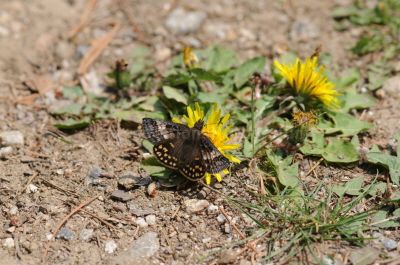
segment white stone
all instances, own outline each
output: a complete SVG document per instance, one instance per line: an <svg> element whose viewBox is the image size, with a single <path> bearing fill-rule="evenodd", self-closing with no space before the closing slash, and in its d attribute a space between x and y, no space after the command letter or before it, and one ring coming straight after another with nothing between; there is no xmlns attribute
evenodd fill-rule
<svg viewBox="0 0 400 265"><path fill-rule="evenodd" d="M186 205L186 210L189 214L201 211L208 207L211 204L206 200L191 199L189 200L184 201L185 207Z"/></svg>
<svg viewBox="0 0 400 265"><path fill-rule="evenodd" d="M135 220L138 226L139 225L141 227L147 227L148 225L148 223L144 220L146 219L139 217L141 218L138 218Z"/></svg>
<svg viewBox="0 0 400 265"><path fill-rule="evenodd" d="M207 237L209 238L205 238L201 241L204 243L210 242L212 240L211 237Z"/></svg>
<svg viewBox="0 0 400 265"><path fill-rule="evenodd" d="M23 134L19 131L6 131L0 133L0 144L2 147L11 146L11 147L22 146L24 145L24 139Z"/></svg>
<svg viewBox="0 0 400 265"><path fill-rule="evenodd" d="M104 248L107 253L111 254L117 249L117 245L114 240L110 239L106 241L105 242Z"/></svg>
<svg viewBox="0 0 400 265"><path fill-rule="evenodd" d="M213 205L211 205L207 208L207 212L210 216L210 214L214 214L218 212L219 210L220 209L216 206L212 204Z"/></svg>
<svg viewBox="0 0 400 265"><path fill-rule="evenodd" d="M148 215L147 217L146 215L146 220L145 220L148 225L151 226L155 226L156 224L156 216L154 215Z"/></svg>
<svg viewBox="0 0 400 265"><path fill-rule="evenodd" d="M13 248L15 246L14 241L14 239L12 238L6 238L4 241L3 245L8 248Z"/></svg>
<svg viewBox="0 0 400 265"><path fill-rule="evenodd" d="M29 184L26 189L26 193L34 193L38 191L38 187L32 184Z"/></svg>

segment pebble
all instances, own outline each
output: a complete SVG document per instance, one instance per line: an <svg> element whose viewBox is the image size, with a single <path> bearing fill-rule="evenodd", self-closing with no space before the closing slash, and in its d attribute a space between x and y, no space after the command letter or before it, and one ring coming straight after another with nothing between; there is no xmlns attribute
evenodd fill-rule
<svg viewBox="0 0 400 265"><path fill-rule="evenodd" d="M115 253L113 252L117 249L117 245L114 240L110 239L109 239L105 241L104 246L105 252L109 253L110 254Z"/></svg>
<svg viewBox="0 0 400 265"><path fill-rule="evenodd" d="M201 24L207 16L206 12L199 11L191 12L187 12L182 9L177 8L172 11L168 17L165 22L165 26L171 33L176 34L186 34L195 32L199 29Z"/></svg>
<svg viewBox="0 0 400 265"><path fill-rule="evenodd" d="M294 22L291 26L290 32L289 34L290 38L294 41L306 41L313 38L318 38L316 37L320 36L320 31L315 24L314 24L308 20L304 19L306 20L299 20Z"/></svg>
<svg viewBox="0 0 400 265"><path fill-rule="evenodd" d="M219 263L217 264L228 264L233 263L235 262L237 257L236 252L235 254L232 250L226 249L220 252L219 258L217 262Z"/></svg>
<svg viewBox="0 0 400 265"><path fill-rule="evenodd" d="M191 199L189 200L184 201L184 205L186 206L186 210L189 214L198 212L203 210L209 206L211 204L206 200Z"/></svg>
<svg viewBox="0 0 400 265"><path fill-rule="evenodd" d="M231 232L231 227L229 223L225 223L224 225L224 229L225 233L230 234Z"/></svg>
<svg viewBox="0 0 400 265"><path fill-rule="evenodd" d="M140 217L135 220L138 226L139 225L141 227L147 227L148 225L148 224L145 220L145 219Z"/></svg>
<svg viewBox="0 0 400 265"><path fill-rule="evenodd" d="M66 240L70 242L73 242L74 240L74 236L75 232L70 229L66 228L63 228L59 230L56 236L58 238L60 238Z"/></svg>
<svg viewBox="0 0 400 265"><path fill-rule="evenodd" d="M384 83L382 87L382 91L383 89L387 95L395 98L399 98L400 92L400 75L396 75L387 79Z"/></svg>
<svg viewBox="0 0 400 265"><path fill-rule="evenodd" d="M203 244L204 243L207 243L211 241L212 239L213 238L210 237L202 239Z"/></svg>
<svg viewBox="0 0 400 265"><path fill-rule="evenodd" d="M6 147L0 148L0 158L4 158L11 155L13 152L13 148L10 146Z"/></svg>
<svg viewBox="0 0 400 265"><path fill-rule="evenodd" d="M107 264L128 264L132 265L149 264L149 258L156 254L159 249L160 249L160 245L157 233L153 232L148 232L133 242L128 248L128 250L120 254L116 257L110 262Z"/></svg>
<svg viewBox="0 0 400 265"><path fill-rule="evenodd" d="M217 221L220 223L224 223L226 220L225 216L223 214L219 214L217 217Z"/></svg>
<svg viewBox="0 0 400 265"><path fill-rule="evenodd" d="M147 215L145 219L146 223L150 226L155 226L156 224L156 216L154 215L149 215L148 216Z"/></svg>
<svg viewBox="0 0 400 265"><path fill-rule="evenodd" d="M390 251L394 250L398 248L398 244L395 240L387 238L386 238L382 240L381 243L388 251Z"/></svg>
<svg viewBox="0 0 400 265"><path fill-rule="evenodd" d="M82 229L79 235L79 239L81 242L85 242L89 240L92 237L93 233L94 230L92 229Z"/></svg>
<svg viewBox="0 0 400 265"><path fill-rule="evenodd" d="M121 201L125 202L130 200L134 197L132 195L128 193L121 190L116 190L112 192L111 197L111 198Z"/></svg>
<svg viewBox="0 0 400 265"><path fill-rule="evenodd" d="M6 131L0 133L0 146L3 147L11 146L12 147L23 146L24 144L24 139L23 134L19 131Z"/></svg>
<svg viewBox="0 0 400 265"><path fill-rule="evenodd" d="M13 248L15 246L14 239L12 238L6 238L4 241L3 246L7 247L8 248Z"/></svg>
<svg viewBox="0 0 400 265"><path fill-rule="evenodd" d="M31 193L36 193L38 191L38 187L32 184L29 184L26 189L26 193L30 194Z"/></svg>
<svg viewBox="0 0 400 265"><path fill-rule="evenodd" d="M90 45L78 45L76 48L76 54L78 58L79 59L85 56L86 54L90 49L91 48Z"/></svg>
<svg viewBox="0 0 400 265"><path fill-rule="evenodd" d="M102 169L96 168L90 168L89 172L88 173L88 177L92 179L96 179L99 178L101 173L105 173L106 171Z"/></svg>
<svg viewBox="0 0 400 265"><path fill-rule="evenodd" d="M164 47L155 51L154 56L154 60L157 62L161 62L165 61L171 57L172 51L172 50L166 47Z"/></svg>
<svg viewBox="0 0 400 265"><path fill-rule="evenodd" d="M39 249L39 245L35 242L32 242L26 241L24 242L23 242L22 246L30 253L32 253Z"/></svg>
<svg viewBox="0 0 400 265"><path fill-rule="evenodd" d="M218 212L219 210L220 209L216 206L212 204L213 205L210 205L207 209L208 216L209 215L214 214Z"/></svg>
<svg viewBox="0 0 400 265"><path fill-rule="evenodd" d="M131 175L125 175L118 180L118 184L122 186L123 188L128 190L129 189L133 188L140 180L140 177L136 177Z"/></svg>

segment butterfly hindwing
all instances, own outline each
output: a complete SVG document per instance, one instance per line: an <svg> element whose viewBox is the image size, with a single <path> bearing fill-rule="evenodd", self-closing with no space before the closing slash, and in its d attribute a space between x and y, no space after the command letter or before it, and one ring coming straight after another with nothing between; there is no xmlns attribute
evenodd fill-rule
<svg viewBox="0 0 400 265"><path fill-rule="evenodd" d="M203 163L207 166L206 170L208 173L212 173L212 174L220 172L228 167L230 163L228 159L223 155L221 153L213 144L206 135L202 135L200 143L202 155Z"/></svg>
<svg viewBox="0 0 400 265"><path fill-rule="evenodd" d="M179 156L176 155L176 151L174 143L174 142L177 142L173 140L159 144L154 144L153 149L154 154L159 162L165 166L166 166L173 169L178 169L180 161L179 160Z"/></svg>

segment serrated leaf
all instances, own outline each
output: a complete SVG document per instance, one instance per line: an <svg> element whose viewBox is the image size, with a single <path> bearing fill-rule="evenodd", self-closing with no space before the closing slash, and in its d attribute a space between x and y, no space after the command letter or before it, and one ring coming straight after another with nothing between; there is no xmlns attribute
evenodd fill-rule
<svg viewBox="0 0 400 265"><path fill-rule="evenodd" d="M353 116L349 115L350 114L328 111L327 110L327 114L333 119L334 124L329 123L320 121L318 124L318 128L323 129L326 134L330 134L334 133L341 132L341 136L351 136L359 133L359 132L371 129L374 125L372 123L364 122L359 120Z"/></svg>
<svg viewBox="0 0 400 265"><path fill-rule="evenodd" d="M60 109L54 111L53 113L57 115L61 115L66 114L79 116L78 115L82 113L81 112L82 109L85 105L86 104L76 103L75 104L71 104Z"/></svg>
<svg viewBox="0 0 400 265"><path fill-rule="evenodd" d="M170 99L174 99L178 102L180 102L186 105L187 105L187 98L185 98L183 93L179 91L175 88L167 86L163 86L163 91L165 96Z"/></svg>
<svg viewBox="0 0 400 265"><path fill-rule="evenodd" d="M387 169L389 169L390 176L392 181L397 185L399 186L400 184L400 158L380 153L373 153L369 152L366 156L369 162L381 165Z"/></svg>
<svg viewBox="0 0 400 265"><path fill-rule="evenodd" d="M92 120L88 117L84 117L86 118L80 120L68 119L61 123L59 123L51 124L54 126L61 129L80 129L85 127L89 125L91 121Z"/></svg>
<svg viewBox="0 0 400 265"><path fill-rule="evenodd" d="M359 157L358 153L356 149L353 144L347 141L340 140L336 138L328 138L328 143L324 140L323 136L319 133L314 132L311 134L313 141L312 143L307 143L299 149L304 154L309 155L313 155L322 156L326 160L330 162L344 163L348 163L358 161Z"/></svg>
<svg viewBox="0 0 400 265"><path fill-rule="evenodd" d="M260 72L264 70L265 66L265 58L266 57L262 56L261 57L257 57L249 60L239 66L236 70L234 78L234 82L236 87L239 88L241 87L247 82L254 72Z"/></svg>
<svg viewBox="0 0 400 265"><path fill-rule="evenodd" d="M85 94L81 86L64 86L63 88L63 92L62 92L64 97L66 98L75 99L83 97Z"/></svg>

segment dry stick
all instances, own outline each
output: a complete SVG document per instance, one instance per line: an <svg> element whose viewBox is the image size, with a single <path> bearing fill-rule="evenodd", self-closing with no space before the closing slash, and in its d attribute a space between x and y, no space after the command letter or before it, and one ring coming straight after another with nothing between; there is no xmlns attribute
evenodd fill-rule
<svg viewBox="0 0 400 265"><path fill-rule="evenodd" d="M121 228L115 226L104 220L100 217L96 215L82 209L81 210L81 211L97 219L101 222L107 225L112 228L117 229L117 230ZM57 197L52 196L52 197L61 201L71 206L77 206L67 201Z"/></svg>
<svg viewBox="0 0 400 265"><path fill-rule="evenodd" d="M42 261L44 261L46 257L47 253L52 241L55 237L58 231L64 223L66 220L83 207L90 203L96 199L101 195L99 193L98 195L91 199L83 203L76 208L68 215L63 219L55 230L52 235L52 238L49 240L45 250L42 257Z"/></svg>
<svg viewBox="0 0 400 265"><path fill-rule="evenodd" d="M170 240L169 239L167 234L164 228L162 226L160 229L166 240L168 245L171 249L172 252L174 252L174 249Z"/></svg>
<svg viewBox="0 0 400 265"><path fill-rule="evenodd" d="M178 207L171 217L171 219L174 219L180 208L180 206L178 206Z"/></svg>
<svg viewBox="0 0 400 265"><path fill-rule="evenodd" d="M98 0L89 0L86 5L82 15L79 21L75 26L70 32L68 35L69 38L73 38L83 27L87 22L90 16L97 1Z"/></svg>
<svg viewBox="0 0 400 265"><path fill-rule="evenodd" d="M76 193L62 188L44 179L40 177L40 179L44 182L49 185L66 193L76 197L78 198L80 197L79 194Z"/></svg>
<svg viewBox="0 0 400 265"><path fill-rule="evenodd" d="M24 188L22 188L16 192L18 193L16 194L20 194L23 190L27 190L28 187L32 181L39 173L37 172L33 174L28 180Z"/></svg>
<svg viewBox="0 0 400 265"><path fill-rule="evenodd" d="M218 207L219 209L226 219L230 224L240 235L244 240L247 237L234 225L236 224L233 224L231 220L223 209L219 206ZM248 242L249 245L256 254L257 252L257 255L261 255L261 254L252 244L251 246Z"/></svg>
<svg viewBox="0 0 400 265"><path fill-rule="evenodd" d="M134 234L129 242L130 243L132 243L139 230L139 224L136 229Z"/></svg>
<svg viewBox="0 0 400 265"><path fill-rule="evenodd" d="M119 29L120 27L120 23L114 21L114 25L112 29L104 36L97 41L90 49L84 57L81 62L78 69L78 74L81 75L85 74L88 69L96 59L107 47Z"/></svg>
<svg viewBox="0 0 400 265"><path fill-rule="evenodd" d="M316 164L307 172L305 176L309 176L307 175L309 174L321 163L324 159L325 158L320 158Z"/></svg>
<svg viewBox="0 0 400 265"><path fill-rule="evenodd" d="M47 155L35 152L25 148L19 148L26 153L30 153L29 154L41 157L50 158L55 157L52 155Z"/></svg>
<svg viewBox="0 0 400 265"><path fill-rule="evenodd" d="M129 12L130 10L128 5L126 1L127 0L120 0L119 2L121 6L121 8L127 18L133 29L137 35L139 41L142 42L143 42L143 36L139 28L136 23L135 23L133 18L130 12Z"/></svg>

